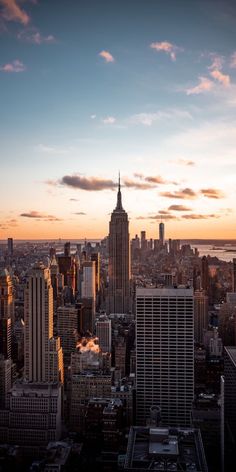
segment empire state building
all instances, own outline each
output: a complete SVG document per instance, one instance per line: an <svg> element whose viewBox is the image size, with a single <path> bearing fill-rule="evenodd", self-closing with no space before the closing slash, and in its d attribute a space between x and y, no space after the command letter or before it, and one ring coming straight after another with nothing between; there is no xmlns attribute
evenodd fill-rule
<svg viewBox="0 0 236 472"><path fill-rule="evenodd" d="M119 179L117 198L117 204L115 209L113 210L109 226L109 258L108 273L109 277L108 302L107 313L128 313L130 309L130 256L129 233L129 225L128 216L122 206L122 199L120 187L120 176Z"/></svg>

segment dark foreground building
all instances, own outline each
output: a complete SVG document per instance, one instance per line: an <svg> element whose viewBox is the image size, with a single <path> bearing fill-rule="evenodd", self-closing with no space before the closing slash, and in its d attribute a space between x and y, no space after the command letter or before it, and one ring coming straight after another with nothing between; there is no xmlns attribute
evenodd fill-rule
<svg viewBox="0 0 236 472"><path fill-rule="evenodd" d="M168 472L172 471L207 472L208 470L199 429L185 428L172 428L156 427L152 428L135 426L130 429L126 456L124 466L124 471L147 471L154 470L159 472L164 471Z"/></svg>

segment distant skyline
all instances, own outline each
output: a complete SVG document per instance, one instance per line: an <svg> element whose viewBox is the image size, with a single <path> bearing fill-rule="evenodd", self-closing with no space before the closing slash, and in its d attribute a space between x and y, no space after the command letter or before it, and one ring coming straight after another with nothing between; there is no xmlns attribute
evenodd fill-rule
<svg viewBox="0 0 236 472"><path fill-rule="evenodd" d="M165 237L184 239L236 239L236 2L232 0L177 0L122 0L118 1L75 0L0 0L0 154L1 174L0 241L9 237L20 239L64 239L101 238L108 234L110 215L116 204L116 193L119 170L121 174L123 206L129 216L131 237L145 229L148 237L158 238L158 226L161 219L165 224Z"/></svg>

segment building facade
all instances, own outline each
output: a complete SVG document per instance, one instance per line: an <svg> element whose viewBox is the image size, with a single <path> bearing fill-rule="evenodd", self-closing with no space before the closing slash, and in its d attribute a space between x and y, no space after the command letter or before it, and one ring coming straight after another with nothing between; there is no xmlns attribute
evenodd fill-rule
<svg viewBox="0 0 236 472"><path fill-rule="evenodd" d="M138 288L136 295L136 411L136 420L138 425L144 425L150 414L150 410L152 406L161 408L161 417L163 424L174 425L190 425L190 412L192 404L194 391L194 343L193 304L193 289L173 288L165 288L161 289L151 288Z"/></svg>
<svg viewBox="0 0 236 472"><path fill-rule="evenodd" d="M128 216L122 206L122 200L120 186L120 180L117 195L117 204L115 209L112 213L109 228L109 256L108 273L109 277L108 302L107 313L128 313L130 310L130 255L129 232L129 225Z"/></svg>

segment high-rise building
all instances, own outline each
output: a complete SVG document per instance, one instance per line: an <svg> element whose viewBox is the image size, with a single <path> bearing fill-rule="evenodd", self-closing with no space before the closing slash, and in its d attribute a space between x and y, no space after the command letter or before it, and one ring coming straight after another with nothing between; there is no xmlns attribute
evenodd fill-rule
<svg viewBox="0 0 236 472"><path fill-rule="evenodd" d="M9 359L5 359L3 355L0 355L0 409L5 408L6 404L6 400L7 394L9 391L11 387L11 377L12 361Z"/></svg>
<svg viewBox="0 0 236 472"><path fill-rule="evenodd" d="M185 288L137 288L136 297L136 373L137 381L136 388L137 424L142 425L146 423L146 419L150 416L150 409L152 406L161 408L161 416L163 424L172 425L190 425L190 412L192 404L194 391L194 336L193 290Z"/></svg>
<svg viewBox="0 0 236 472"><path fill-rule="evenodd" d="M74 305L69 304L64 306L60 306L57 310L57 333L61 340L62 350L63 348L63 354L64 364L65 370L69 366L70 362L71 354L76 348L77 337L79 328L79 321L80 309Z"/></svg>
<svg viewBox="0 0 236 472"><path fill-rule="evenodd" d="M147 231L142 230L144 231L141 231L141 251L145 251L147 248L146 232Z"/></svg>
<svg viewBox="0 0 236 472"><path fill-rule="evenodd" d="M96 336L98 337L99 341L100 348L101 348L103 352L111 352L112 329L111 324L111 320L109 319L105 316L102 316L97 320L96 325Z"/></svg>
<svg viewBox="0 0 236 472"><path fill-rule="evenodd" d="M194 296L194 338L196 342L202 343L203 341L203 336L204 330L207 330L209 321L208 318L208 298L203 291L195 291Z"/></svg>
<svg viewBox="0 0 236 472"><path fill-rule="evenodd" d="M129 233L129 225L128 216L122 206L122 200L120 186L120 178L119 181L117 199L117 203L116 207L112 213L109 228L109 260L108 271L109 277L108 300L108 313L128 313L130 309L130 256Z"/></svg>
<svg viewBox="0 0 236 472"><path fill-rule="evenodd" d="M162 221L159 225L159 243L161 247L164 246L165 241L164 234L164 224Z"/></svg>
<svg viewBox="0 0 236 472"><path fill-rule="evenodd" d="M13 238L8 238L7 243L7 248L8 256L12 256L13 254Z"/></svg>
<svg viewBox="0 0 236 472"><path fill-rule="evenodd" d="M233 292L236 292L236 258L233 258L233 267L232 282L232 286Z"/></svg>
<svg viewBox="0 0 236 472"><path fill-rule="evenodd" d="M236 401L235 403L236 396L236 346L224 347L224 423L225 445L225 472L231 469L231 464L235 462L235 454L236 432Z"/></svg>
<svg viewBox="0 0 236 472"><path fill-rule="evenodd" d="M203 256L202 258L201 275L201 287L206 293L206 294L208 293L209 285L209 269L208 260L206 256Z"/></svg>
<svg viewBox="0 0 236 472"><path fill-rule="evenodd" d="M63 382L63 358L62 349L60 346L60 338L53 338L53 289L51 283L50 270L39 263L34 266L31 270L28 277L25 293L25 312L24 316L25 326L25 344L24 348L25 354L25 379L34 382L42 382L59 381Z"/></svg>
<svg viewBox="0 0 236 472"><path fill-rule="evenodd" d="M100 288L100 254L99 252L95 253L95 252L91 254L91 261L94 261L95 263L95 268L96 286L96 294L97 294Z"/></svg>
<svg viewBox="0 0 236 472"><path fill-rule="evenodd" d="M13 289L12 280L7 269L2 269L0 272L0 352L6 360L11 358L11 347L12 327L12 323L14 315Z"/></svg>

